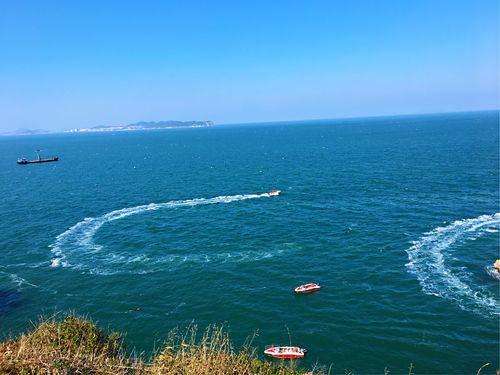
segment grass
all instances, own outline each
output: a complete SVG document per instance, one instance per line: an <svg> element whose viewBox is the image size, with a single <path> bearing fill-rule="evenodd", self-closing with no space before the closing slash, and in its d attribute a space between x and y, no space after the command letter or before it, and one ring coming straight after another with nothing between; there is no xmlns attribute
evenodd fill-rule
<svg viewBox="0 0 500 375"><path fill-rule="evenodd" d="M240 375L324 375L331 373L314 369L310 371L294 368L294 361L276 363L259 360L255 348L251 346L251 341L238 350L234 348L227 333L222 327L214 325L201 332L193 325L184 331L174 330L170 332L165 343L149 361L131 356L124 348L122 337L119 333L113 332L108 333L97 327L92 321L73 315L68 315L60 319L53 317L41 320L28 332L15 339L0 343L0 374L67 374L160 375L223 375L229 374ZM414 365L410 364L408 375L414 375ZM478 369L477 375L490 364L486 363ZM386 368L383 373L387 375L391 372ZM344 374L353 375L350 371Z"/></svg>
<svg viewBox="0 0 500 375"><path fill-rule="evenodd" d="M88 320L73 315L69 315L59 320L54 317L39 321L29 332L20 335L17 339L0 343L0 374L159 374L253 374L286 375L305 374L305 371L259 360L256 355L256 349L247 344L240 350L235 350L226 331L220 326L210 326L200 334L196 326L191 326L184 332L175 330L170 333L162 349L149 361L131 357L124 348L122 336L116 332L107 333Z"/></svg>

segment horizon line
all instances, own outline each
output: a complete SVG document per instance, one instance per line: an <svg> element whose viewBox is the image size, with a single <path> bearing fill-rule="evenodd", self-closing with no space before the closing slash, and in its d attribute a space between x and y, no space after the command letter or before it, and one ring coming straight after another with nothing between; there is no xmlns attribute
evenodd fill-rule
<svg viewBox="0 0 500 375"><path fill-rule="evenodd" d="M422 116L437 115L469 113L482 112L491 112L500 111L500 107L492 109L476 109L455 111L437 112L406 113L388 114L366 115L358 115L341 117L321 118L295 119L297 120L290 119L284 120L261 121L251 122L244 122L218 123L214 126L246 125L268 124L277 123L306 122L311 121L328 121L332 120L336 121L341 120L348 120L361 119L376 118L399 117Z"/></svg>
<svg viewBox="0 0 500 375"><path fill-rule="evenodd" d="M410 113L390 114L355 116L338 117L328 118L320 118L277 120L268 121L246 122L216 123L211 127L223 126L246 125L272 124L283 123L294 123L314 121L337 121L363 119L385 118L400 117L423 116L454 114L476 113L481 112L500 112L500 106L499 108L491 109L464 110L460 111L438 112ZM44 133L26 134L16 134L15 131L0 133L0 137L17 136L29 136L57 134L80 134L68 132L69 129L52 130L48 130ZM152 120L155 121L184 121L182 120ZM25 128L28 130L37 130L35 129L31 129ZM20 130L24 128L19 128L17 130Z"/></svg>

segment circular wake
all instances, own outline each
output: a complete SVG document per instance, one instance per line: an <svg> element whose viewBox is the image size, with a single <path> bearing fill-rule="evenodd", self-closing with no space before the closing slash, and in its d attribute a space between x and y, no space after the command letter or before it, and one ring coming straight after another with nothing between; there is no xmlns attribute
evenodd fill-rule
<svg viewBox="0 0 500 375"><path fill-rule="evenodd" d="M483 215L476 218L456 221L445 227L439 227L425 234L407 250L409 261L406 265L409 271L417 277L424 293L441 297L455 302L464 310L471 311L488 316L500 314L500 302L483 287L479 286L474 289L466 282L467 275L463 273L459 275L446 265L445 259L452 251L452 245L458 242L468 240L474 240L488 233L497 233L500 228L500 212L493 215Z"/></svg>
<svg viewBox="0 0 500 375"><path fill-rule="evenodd" d="M234 202L265 197L271 197L269 193L257 194L238 195L228 196L220 196L212 198L202 198L187 200L172 201L163 203L154 203L115 210L98 217L84 219L56 237L55 242L49 246L54 256L51 262L51 267L69 267L99 274L113 274L121 272L134 273L149 273L164 269L166 264L177 264L187 262L236 261L254 260L273 256L267 252L235 252L223 254L206 254L168 255L151 259L145 255L129 256L105 252L103 245L95 244L94 239L95 234L104 224L130 216L163 209ZM147 264L147 270L140 264ZM280 254L279 250L273 254Z"/></svg>

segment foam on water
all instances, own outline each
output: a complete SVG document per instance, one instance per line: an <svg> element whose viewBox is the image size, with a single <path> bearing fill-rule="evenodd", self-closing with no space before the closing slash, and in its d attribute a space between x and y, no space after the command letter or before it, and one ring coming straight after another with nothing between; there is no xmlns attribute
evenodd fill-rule
<svg viewBox="0 0 500 375"><path fill-rule="evenodd" d="M228 262L251 261L269 257L283 252L277 251L271 254L267 251L261 252L239 252L220 254L202 254L168 255L152 259L143 254L137 254L130 256L111 253L105 253L104 246L94 243L94 236L103 225L130 216L163 209L234 202L265 197L270 197L269 193L253 194L226 196L220 196L212 198L200 198L188 200L171 201L162 203L154 203L115 210L98 217L85 219L77 223L64 232L58 235L53 243L49 246L54 257L51 261L51 267L69 267L99 274L114 274L123 272L140 274L158 271L164 269L166 265L172 265L189 262L196 263L203 263L216 261L221 262ZM123 270L120 266L127 265L136 268Z"/></svg>
<svg viewBox="0 0 500 375"><path fill-rule="evenodd" d="M18 288L22 288L26 286L31 287L39 287L36 285L31 283L17 274L7 272L3 271L0 271L0 276L2 276L0 279L0 284L2 284L1 279L3 278L7 279L9 284L13 284L14 285Z"/></svg>
<svg viewBox="0 0 500 375"><path fill-rule="evenodd" d="M486 268L485 266L485 271L488 275L494 279L495 279L500 281L500 273L495 267L491 266L487 266Z"/></svg>
<svg viewBox="0 0 500 375"><path fill-rule="evenodd" d="M497 232L500 225L500 212L493 215L483 215L476 218L456 221L446 227L439 227L425 234L407 250L409 261L406 265L408 270L417 277L424 293L441 297L456 302L463 310L472 311L487 316L500 315L500 302L481 285L472 286L467 283L466 271L462 269L459 274L446 265L446 259L453 250L453 245L459 242L476 239L487 233Z"/></svg>

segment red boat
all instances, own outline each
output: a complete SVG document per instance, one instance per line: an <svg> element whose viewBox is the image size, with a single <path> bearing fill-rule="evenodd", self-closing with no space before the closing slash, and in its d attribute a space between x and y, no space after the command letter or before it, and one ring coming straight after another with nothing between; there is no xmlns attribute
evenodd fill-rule
<svg viewBox="0 0 500 375"><path fill-rule="evenodd" d="M298 287L295 288L295 293L309 293L317 291L321 288L319 284L313 283L307 283L309 284L302 285Z"/></svg>
<svg viewBox="0 0 500 375"><path fill-rule="evenodd" d="M279 190L273 190L267 194L270 196L277 196L282 192Z"/></svg>
<svg viewBox="0 0 500 375"><path fill-rule="evenodd" d="M273 346L268 347L264 350L264 354L275 358L294 359L303 358L307 350L302 348L289 346L277 346L271 345Z"/></svg>

